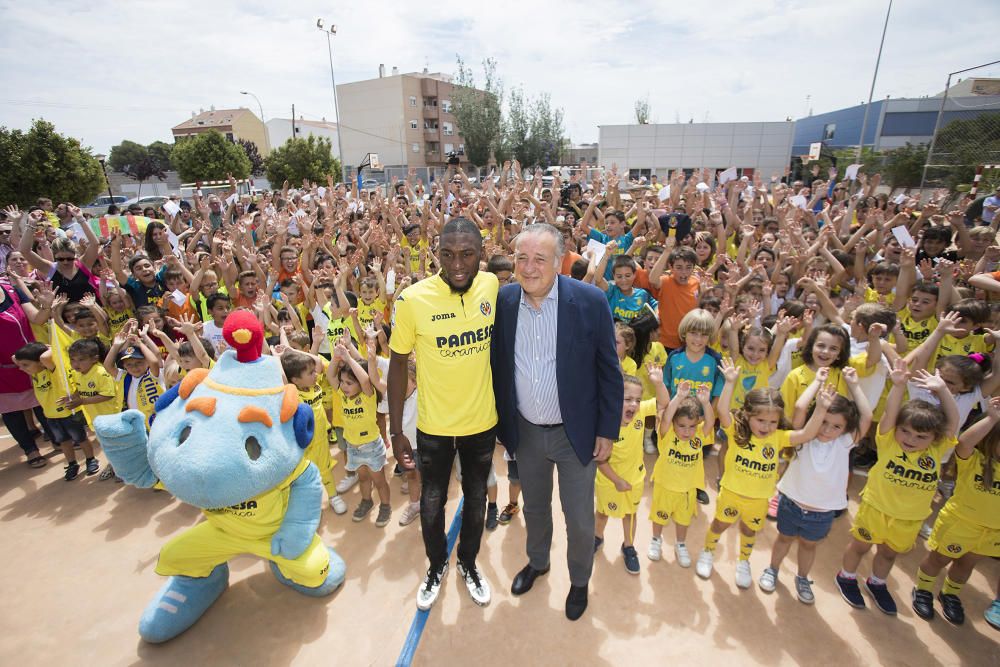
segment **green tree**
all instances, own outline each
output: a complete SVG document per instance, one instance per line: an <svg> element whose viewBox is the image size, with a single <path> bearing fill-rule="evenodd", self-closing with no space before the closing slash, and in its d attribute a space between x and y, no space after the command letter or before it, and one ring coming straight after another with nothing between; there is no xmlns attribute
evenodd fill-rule
<svg viewBox="0 0 1000 667"><path fill-rule="evenodd" d="M650 105L648 96L644 98L640 98L636 100L634 106L636 122L641 125L648 124L650 121Z"/></svg>
<svg viewBox="0 0 1000 667"><path fill-rule="evenodd" d="M502 112L503 92L503 83L496 73L496 61L490 57L482 62L484 76L482 85L478 88L471 68L466 67L461 57L457 56L458 71L454 80L455 88L452 93L453 111L457 121L458 129L464 140L466 155L471 163L478 166L486 165L491 156L502 152L504 145L504 121Z"/></svg>
<svg viewBox="0 0 1000 667"><path fill-rule="evenodd" d="M543 168L558 162L560 154L563 150L565 141L563 123L563 110L552 107L549 93L543 93L533 102L531 118L531 141L535 159L533 163Z"/></svg>
<svg viewBox="0 0 1000 667"><path fill-rule="evenodd" d="M525 167L535 164L534 148L531 143L531 117L527 102L522 88L518 87L511 91L508 100L507 120L504 124L506 131L503 144L502 154L496 154L497 159L501 161L510 157L516 157Z"/></svg>
<svg viewBox="0 0 1000 667"><path fill-rule="evenodd" d="M286 180L292 183L299 183L304 179L323 183L328 175L332 175L335 181L341 181L341 163L333 157L331 140L327 138L318 138L311 135L305 139L291 138L284 145L273 150L264 161L264 166L269 182L276 186Z"/></svg>
<svg viewBox="0 0 1000 667"><path fill-rule="evenodd" d="M171 160L183 181L190 182L202 180L221 180L230 175L238 179L246 178L250 174L251 164L243 150L235 143L226 139L221 133L213 130L177 141L171 154Z"/></svg>
<svg viewBox="0 0 1000 667"><path fill-rule="evenodd" d="M142 184L153 176L162 182L166 177L165 171L170 167L169 153L171 147L163 142L156 142L148 147L126 140L112 148L109 158L109 163L113 170L124 174L138 182L139 186L137 197L141 195Z"/></svg>
<svg viewBox="0 0 1000 667"><path fill-rule="evenodd" d="M50 197L54 202L88 203L106 186L100 164L91 154L89 148L83 148L77 139L64 136L56 132L54 125L43 120L36 120L27 132L0 126L0 195L0 201L25 207L31 205L40 197Z"/></svg>
<svg viewBox="0 0 1000 667"><path fill-rule="evenodd" d="M883 163L881 170L883 181L888 183L892 187L919 187L924 167L927 161L928 151L928 145L923 143L914 145L908 142L903 146L883 153Z"/></svg>
<svg viewBox="0 0 1000 667"><path fill-rule="evenodd" d="M254 176L261 176L264 172L264 162L255 143L247 139L239 139L237 142L243 150L251 164L251 174Z"/></svg>

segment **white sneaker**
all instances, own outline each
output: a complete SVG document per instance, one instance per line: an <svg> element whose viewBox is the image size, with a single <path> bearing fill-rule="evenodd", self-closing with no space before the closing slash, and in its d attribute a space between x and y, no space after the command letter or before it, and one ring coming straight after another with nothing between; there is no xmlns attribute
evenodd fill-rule
<svg viewBox="0 0 1000 667"><path fill-rule="evenodd" d="M358 474L348 474L337 483L335 489L338 494L345 493L358 483Z"/></svg>
<svg viewBox="0 0 1000 667"><path fill-rule="evenodd" d="M924 522L919 532L920 537L924 539L928 539L932 533L933 529L933 525L929 522Z"/></svg>
<svg viewBox="0 0 1000 667"><path fill-rule="evenodd" d="M436 600L438 596L442 582L448 570L448 563L446 562L437 573L431 569L428 569L417 595L417 608L425 611L430 609Z"/></svg>
<svg viewBox="0 0 1000 667"><path fill-rule="evenodd" d="M345 514L347 510L347 504L339 495L335 495L329 498L329 504L335 513L339 515Z"/></svg>
<svg viewBox="0 0 1000 667"><path fill-rule="evenodd" d="M656 454L658 450L655 439L653 437L649 437L644 439L643 446L645 454Z"/></svg>
<svg viewBox="0 0 1000 667"><path fill-rule="evenodd" d="M657 561L661 560L662 554L662 538L658 537L652 537L647 554L648 558L652 561Z"/></svg>
<svg viewBox="0 0 1000 667"><path fill-rule="evenodd" d="M714 556L713 552L703 550L699 556L696 566L696 572L699 577L707 579L711 576L713 570Z"/></svg>
<svg viewBox="0 0 1000 667"><path fill-rule="evenodd" d="M736 566L736 575L735 579L737 587L743 589L749 589L752 585L752 574L749 562L748 560L738 560Z"/></svg>
<svg viewBox="0 0 1000 667"><path fill-rule="evenodd" d="M674 549L676 558L679 565L684 568L689 568L691 565L691 557L685 543L677 543Z"/></svg>
<svg viewBox="0 0 1000 667"><path fill-rule="evenodd" d="M769 593L773 592L776 588L778 573L774 568L766 567L758 581L760 588L765 592Z"/></svg>
<svg viewBox="0 0 1000 667"><path fill-rule="evenodd" d="M401 484L401 493L405 495L409 493L409 481L404 479L402 483Z"/></svg>
<svg viewBox="0 0 1000 667"><path fill-rule="evenodd" d="M463 579L474 602L480 606L485 606L489 604L491 597L491 591L488 583L477 568L473 567L467 570L460 561L457 565L457 570L459 574Z"/></svg>
<svg viewBox="0 0 1000 667"><path fill-rule="evenodd" d="M398 522L400 526L404 526L408 525L420 517L420 506L419 501L415 503L408 503L404 509Z"/></svg>

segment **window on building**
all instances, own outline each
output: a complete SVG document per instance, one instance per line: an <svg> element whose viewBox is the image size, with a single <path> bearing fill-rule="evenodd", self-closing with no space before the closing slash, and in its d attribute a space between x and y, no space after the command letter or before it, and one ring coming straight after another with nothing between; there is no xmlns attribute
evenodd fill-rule
<svg viewBox="0 0 1000 667"><path fill-rule="evenodd" d="M420 151L420 145L417 143L413 143L412 146L412 152L417 153L421 152Z"/></svg>
<svg viewBox="0 0 1000 667"><path fill-rule="evenodd" d="M235 141L234 138L234 136L232 132L227 132L225 136L231 142Z"/></svg>
<svg viewBox="0 0 1000 667"><path fill-rule="evenodd" d="M416 120L411 120L410 123L410 128L415 130L418 129L418 121Z"/></svg>
<svg viewBox="0 0 1000 667"><path fill-rule="evenodd" d="M417 106L417 98L414 96L410 96L409 99L409 104L412 108Z"/></svg>
<svg viewBox="0 0 1000 667"><path fill-rule="evenodd" d="M445 153L450 153L454 151L454 144L450 143L445 143L444 145L444 149Z"/></svg>
<svg viewBox="0 0 1000 667"><path fill-rule="evenodd" d="M447 122L443 124L443 133L450 136L454 134L453 125Z"/></svg>
<svg viewBox="0 0 1000 667"><path fill-rule="evenodd" d="M460 154L464 154L465 150L464 144L459 144L458 149L458 151Z"/></svg>
<svg viewBox="0 0 1000 667"><path fill-rule="evenodd" d="M425 145L425 152L429 154L436 154L438 151L438 147L440 145L436 142L427 142Z"/></svg>
<svg viewBox="0 0 1000 667"><path fill-rule="evenodd" d="M829 123L824 125L822 141L832 140L834 137L836 127L836 123Z"/></svg>
<svg viewBox="0 0 1000 667"><path fill-rule="evenodd" d="M452 113L452 102L449 100L442 100L441 105L442 110L446 113Z"/></svg>
<svg viewBox="0 0 1000 667"><path fill-rule="evenodd" d="M629 169L629 179L636 179L644 177L648 180L652 173L651 169Z"/></svg>

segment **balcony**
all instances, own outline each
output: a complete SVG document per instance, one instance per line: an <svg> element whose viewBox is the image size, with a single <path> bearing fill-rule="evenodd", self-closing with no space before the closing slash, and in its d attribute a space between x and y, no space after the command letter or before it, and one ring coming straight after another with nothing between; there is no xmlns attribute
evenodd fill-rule
<svg viewBox="0 0 1000 667"><path fill-rule="evenodd" d="M438 81L430 78L421 78L421 94L426 97L436 97L438 92Z"/></svg>
<svg viewBox="0 0 1000 667"><path fill-rule="evenodd" d="M432 141L440 141L440 133L439 129L428 129L424 128L424 139Z"/></svg>

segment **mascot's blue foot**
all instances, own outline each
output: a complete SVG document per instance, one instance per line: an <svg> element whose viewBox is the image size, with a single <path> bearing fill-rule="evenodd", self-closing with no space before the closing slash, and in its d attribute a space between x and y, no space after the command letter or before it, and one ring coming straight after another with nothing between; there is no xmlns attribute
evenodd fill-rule
<svg viewBox="0 0 1000 667"><path fill-rule="evenodd" d="M270 562L271 569L275 577L283 584L304 595L315 597L323 597L331 594L344 582L346 566L342 558L331 548L327 547L329 555L329 563L326 580L320 585L316 587L306 587L295 583L281 574L275 562Z"/></svg>
<svg viewBox="0 0 1000 667"><path fill-rule="evenodd" d="M218 565L207 577L172 576L147 607L140 621L139 634L146 641L152 643L161 643L176 637L192 626L219 597L228 586L229 570L226 564Z"/></svg>

